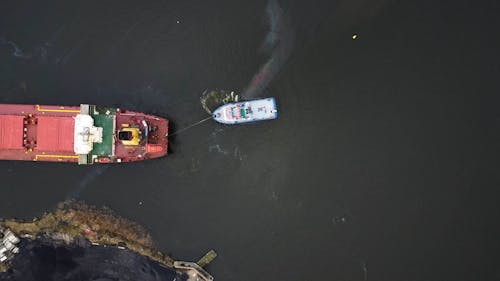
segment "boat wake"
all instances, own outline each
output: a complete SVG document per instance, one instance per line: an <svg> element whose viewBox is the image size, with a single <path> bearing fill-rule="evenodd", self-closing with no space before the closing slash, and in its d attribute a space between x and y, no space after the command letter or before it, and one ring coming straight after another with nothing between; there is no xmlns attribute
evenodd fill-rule
<svg viewBox="0 0 500 281"><path fill-rule="evenodd" d="M0 37L0 47L1 45L10 46L12 49L12 55L17 58L24 59L30 59L31 57L31 55L30 54L26 54L15 42L8 40L7 40L4 38Z"/></svg>
<svg viewBox="0 0 500 281"><path fill-rule="evenodd" d="M246 99L255 97L260 95L281 69L289 57L293 49L294 33L289 21L283 10L279 5L278 0L269 0L266 9L270 29L262 46L263 51L270 54L270 56L266 63L263 64L259 70L253 77L250 83L244 91L242 95Z"/></svg>
<svg viewBox="0 0 500 281"><path fill-rule="evenodd" d="M214 90L210 91L204 91L201 96L200 99L201 104L205 111L210 114L221 105L231 102L237 102L239 99L239 95L235 94L234 91L228 92L221 90Z"/></svg>
<svg viewBox="0 0 500 281"><path fill-rule="evenodd" d="M67 50L57 46L52 42L56 39L53 35L54 38L42 44L26 49L19 46L20 44L0 36L0 51L3 45L7 49L11 49L11 55L17 59L30 60L34 61L41 64L64 65L68 63L68 62L74 55L80 51L83 45L87 41L86 37L78 41L71 47Z"/></svg>

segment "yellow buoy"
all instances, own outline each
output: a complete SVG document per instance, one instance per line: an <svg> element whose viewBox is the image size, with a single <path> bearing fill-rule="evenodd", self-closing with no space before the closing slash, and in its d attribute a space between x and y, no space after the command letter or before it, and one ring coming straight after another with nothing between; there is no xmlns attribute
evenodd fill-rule
<svg viewBox="0 0 500 281"><path fill-rule="evenodd" d="M357 34L353 34L352 37L353 40L356 40L358 36Z"/></svg>

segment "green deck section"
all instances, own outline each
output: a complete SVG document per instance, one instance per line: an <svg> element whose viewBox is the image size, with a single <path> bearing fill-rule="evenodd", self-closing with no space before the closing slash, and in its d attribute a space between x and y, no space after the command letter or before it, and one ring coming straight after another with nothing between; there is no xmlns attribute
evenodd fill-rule
<svg viewBox="0 0 500 281"><path fill-rule="evenodd" d="M100 107L92 106L91 108L91 112L93 113L97 113L100 115L106 115L106 113L109 115L114 115L117 111L117 109L116 108L104 107ZM94 114L93 116L95 116Z"/></svg>
<svg viewBox="0 0 500 281"><path fill-rule="evenodd" d="M106 113L107 109L103 110L100 110L99 114L94 114L98 111L93 108L89 111L94 120L94 126L98 127L102 127L103 129L102 143L93 143L93 149L89 155L106 156L112 156L113 136L113 127L114 121L113 119L115 111L111 108L108 116Z"/></svg>

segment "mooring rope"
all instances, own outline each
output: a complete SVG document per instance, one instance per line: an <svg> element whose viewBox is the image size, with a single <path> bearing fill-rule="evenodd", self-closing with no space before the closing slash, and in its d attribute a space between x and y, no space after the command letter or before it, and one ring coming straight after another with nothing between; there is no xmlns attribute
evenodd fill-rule
<svg viewBox="0 0 500 281"><path fill-rule="evenodd" d="M180 133L184 131L200 124L208 120L213 118L214 117L210 116L197 122L177 131L171 134L167 134L167 137L169 137Z"/></svg>

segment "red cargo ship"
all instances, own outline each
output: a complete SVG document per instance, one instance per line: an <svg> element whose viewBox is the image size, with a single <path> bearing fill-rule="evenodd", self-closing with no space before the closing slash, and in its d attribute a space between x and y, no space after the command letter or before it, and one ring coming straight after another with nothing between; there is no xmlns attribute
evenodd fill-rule
<svg viewBox="0 0 500 281"><path fill-rule="evenodd" d="M167 155L167 146L168 120L155 116L116 108L102 107L85 104L78 106L62 106L28 105L0 104L0 160L16 160L62 162L71 162L81 164L108 163L119 163L137 161L161 157Z"/></svg>

